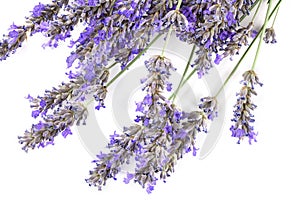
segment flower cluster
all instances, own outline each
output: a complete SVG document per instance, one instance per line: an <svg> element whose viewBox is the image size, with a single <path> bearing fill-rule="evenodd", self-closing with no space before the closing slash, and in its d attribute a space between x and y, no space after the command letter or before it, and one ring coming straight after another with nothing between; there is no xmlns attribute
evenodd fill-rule
<svg viewBox="0 0 300 200"><path fill-rule="evenodd" d="M124 164L134 161L136 166L134 172L128 172L124 180L125 184L132 181L141 185L148 193L152 192L158 180L164 181L173 173L176 162L189 152L196 156L198 149L196 143L198 132L209 132L207 124L218 116L218 92L215 96L201 97L198 107L188 113L173 102L179 90L196 71L199 79L205 76L214 65L218 65L227 57L231 58L240 53L243 47L247 47L246 54L257 38L261 37L257 53L263 39L266 43L276 43L274 26L275 16L271 28L265 28L268 22L279 7L281 0L273 8L271 0L265 2L261 0L69 0L53 0L48 4L40 3L33 8L24 25L12 24L0 42L0 61L5 60L19 48L28 37L39 33L46 37L46 41L41 47L57 48L62 42L68 42L71 50L66 62L68 80L36 97L27 96L32 110L31 115L36 121L23 135L18 137L24 151L54 144L55 137L61 134L64 138L72 134L71 126L85 124L88 116L87 106L92 102L98 102L94 109L99 110L105 109L105 99L112 84L142 56L147 53L147 49L161 36L165 36L165 42L161 55L153 55L144 62L148 73L142 81L144 96L141 101L136 103L136 116L131 126L125 127L122 133L115 133L109 137L108 152L101 152L93 162L96 165L86 180L88 184L101 190L109 178L116 179ZM238 144L243 138L248 137L250 145L257 135L252 125L254 121L253 110L257 107L252 102L252 96L256 95L255 86L261 85L253 69L244 73L243 86L239 93L234 112L234 125L230 128L233 137L238 137ZM167 45L172 34L185 43L193 45L193 49L179 85L170 98L166 98L166 93L173 90L170 80L171 72L175 70L171 60L164 55ZM266 2L268 8L264 23L259 31L256 15ZM83 26L83 30L76 39L72 34L79 24ZM243 59L244 55L219 90L223 89ZM112 77L111 76L114 67L119 67L119 72ZM243 20L255 10L252 20ZM194 69L186 79L186 74L190 67Z"/></svg>
<svg viewBox="0 0 300 200"><path fill-rule="evenodd" d="M137 103L136 110L139 114L134 122L138 123L129 127L125 127L122 135L116 134L112 135L108 146L110 150L109 154L100 153L99 159L95 161L96 167L90 173L90 177L86 180L90 185L97 186L100 190L108 178L115 178L116 174L121 170L121 165L130 161L130 157L134 156L136 163L136 168L134 173L128 172L127 177L123 180L127 184L132 179L146 189L149 194L152 191L158 179L165 180L173 171L177 160L181 158L185 153L192 152L195 156L197 149L195 145L195 140L198 132L206 131L206 126L207 116L202 110L186 113L181 111L164 97L162 92L165 90L170 74L170 70L175 69L168 58L158 55L152 57L144 63L149 73L147 77L143 82L144 86L143 90L147 93L141 102Z"/></svg>
<svg viewBox="0 0 300 200"><path fill-rule="evenodd" d="M237 93L238 98L237 99L237 103L235 104L234 117L232 120L235 124L231 126L232 137L237 137L238 139L238 145L242 139L246 137L248 137L249 141L249 145L253 139L256 143L256 139L257 133L255 133L254 128L251 124L255 121L252 112L257 106L251 101L252 95L257 95L256 91L255 90L255 85L263 86L262 85L262 84L259 80L256 74L253 70L249 70L251 71L248 71L243 74L243 78L244 78L242 82L243 86L240 91L241 92Z"/></svg>

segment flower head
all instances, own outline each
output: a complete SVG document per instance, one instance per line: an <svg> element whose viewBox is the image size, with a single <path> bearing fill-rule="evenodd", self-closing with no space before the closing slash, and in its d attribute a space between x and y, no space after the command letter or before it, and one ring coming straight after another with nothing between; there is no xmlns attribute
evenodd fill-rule
<svg viewBox="0 0 300 200"><path fill-rule="evenodd" d="M250 145L253 139L256 143L256 137L257 133L254 131L254 127L252 125L255 120L254 121L254 116L252 113L257 106L252 102L252 95L256 95L257 94L255 90L255 85L259 85L262 86L262 83L260 83L258 78L256 74L253 70L252 70L245 72L243 75L244 79L242 80L243 86L240 91L237 95L238 96L237 101L234 107L235 108L234 113L234 117L232 120L235 124L231 126L230 130L232 133L232 137L237 137L238 139L238 143L241 143L240 142L243 138L248 137Z"/></svg>
<svg viewBox="0 0 300 200"><path fill-rule="evenodd" d="M218 116L217 105L217 101L215 97L203 97L205 98L201 98L200 101L199 108L207 115L208 119L212 120L216 117Z"/></svg>
<svg viewBox="0 0 300 200"><path fill-rule="evenodd" d="M277 42L276 37L275 31L273 27L269 28L268 27L265 31L265 37L263 38L266 43L275 43Z"/></svg>
<svg viewBox="0 0 300 200"><path fill-rule="evenodd" d="M35 6L32 12L33 13L33 17L40 17L42 13L45 8L45 5L40 3L39 4Z"/></svg>

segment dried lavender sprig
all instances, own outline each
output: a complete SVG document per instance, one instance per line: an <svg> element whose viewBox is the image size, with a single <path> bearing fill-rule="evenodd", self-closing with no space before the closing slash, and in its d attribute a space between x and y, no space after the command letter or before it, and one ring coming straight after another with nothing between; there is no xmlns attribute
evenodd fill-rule
<svg viewBox="0 0 300 200"><path fill-rule="evenodd" d="M196 71L197 69L198 78L202 78L205 74L208 74L209 70L213 67L211 55L208 50L204 47L200 46L196 52L197 57L194 62L193 66Z"/></svg>
<svg viewBox="0 0 300 200"><path fill-rule="evenodd" d="M96 101L98 101L102 106L105 96L106 92L105 85L108 79L109 72L106 68L101 68L94 71L95 75L91 78L89 74L85 74L77 75L69 77L71 81L67 83L63 83L57 88L53 87L52 90L46 90L44 96L39 96L36 98L30 97L30 95L26 98L30 100L31 106L29 106L33 109L32 114L34 118L38 117L40 114L45 115L50 110L55 109L55 107L62 106L69 103L76 102L83 102L86 100L86 96L90 94L90 93L94 93L94 97Z"/></svg>
<svg viewBox="0 0 300 200"><path fill-rule="evenodd" d="M197 149L195 143L197 133L202 132L207 132L207 119L206 114L201 111L194 111L187 113L188 112L183 112L181 127L176 131L178 132L174 133L172 144L168 151L169 151L169 161L172 161L166 164L167 167L174 166L175 163L172 163L173 161L181 159L185 153L188 153L192 151L194 157L195 155L196 157ZM169 171L174 171L174 169L173 169ZM171 159L171 158L175 158L176 159Z"/></svg>
<svg viewBox="0 0 300 200"><path fill-rule="evenodd" d="M34 110L32 112L32 117L36 118L40 116L42 119L39 123L32 126L30 131L26 130L24 135L19 137L19 142L24 145L23 149L27 152L29 148L33 149L37 146L40 147L44 147L48 144L53 144L54 139L60 132L65 138L67 134L71 134L70 128L74 125L84 124L88 114L86 107L82 104L85 100L85 96L94 93L94 99L99 103L96 109L99 109L104 106L104 100L106 96L106 88L104 84L107 82L109 74L107 68L100 68L96 73L97 76L89 81L85 80L85 73L80 76L70 77L70 83L64 83L57 88L53 88L52 90L46 90L45 95L34 98L29 95L27 98L31 101L31 106Z"/></svg>
<svg viewBox="0 0 300 200"><path fill-rule="evenodd" d="M264 43L273 43L271 44L277 43L275 31L273 27L269 27L271 28L266 28L265 33L265 37L262 39L266 42Z"/></svg>
<svg viewBox="0 0 300 200"><path fill-rule="evenodd" d="M277 42L276 37L274 26L276 20L278 15L279 9L279 7L277 7L276 13L271 26L270 28L266 28L265 33L265 37L262 39L267 43L272 43L272 44Z"/></svg>
<svg viewBox="0 0 300 200"><path fill-rule="evenodd" d="M10 54L15 52L18 48L22 46L22 44L27 38L27 33L41 32L45 31L46 24L42 22L44 22L53 20L54 18L61 9L68 4L69 0L53 0L51 4L47 4L45 5L41 3L35 6L30 17L27 18L27 25L19 26L14 24L10 27L8 35L4 35L5 38L0 42L0 61L5 60Z"/></svg>
<svg viewBox="0 0 300 200"><path fill-rule="evenodd" d="M134 181L140 184L144 189L144 186L149 194L153 190L157 180L159 179L156 174L160 173L160 179L166 179L162 176L164 167L169 160L169 154L168 150L171 146L172 138L174 134L179 127L180 119L180 112L174 106L170 106L166 104L160 106L162 106L160 110L156 109L151 112L152 120L149 121L149 125L145 129L146 135L145 139L146 143L142 144L143 148L143 154L136 154L137 166L134 175ZM159 107L154 104L153 107Z"/></svg>
<svg viewBox="0 0 300 200"><path fill-rule="evenodd" d="M263 86L262 85L262 84L259 80L256 74L253 70L249 70L243 74L243 86L240 91L237 95L238 97L236 105L235 103L234 118L231 120L236 123L235 124L231 126L230 130L232 133L232 137L236 137L238 138L238 142L236 143L240 144L240 141L246 137L250 138L249 139L249 143L250 145L253 139L256 143L256 137L257 133L254 131L254 127L251 124L255 121L252 112L257 106L253 104L251 99L253 94L254 95L258 95L257 94L255 90L255 85Z"/></svg>
<svg viewBox="0 0 300 200"><path fill-rule="evenodd" d="M92 161L97 165L94 169L90 171L90 177L85 180L91 186L96 186L100 191L110 177L116 179L116 175L120 172L122 164L129 163L130 158L134 152L139 152L141 149L140 145L136 141L144 134L142 126L135 125L124 129L124 135L119 135L115 133L111 136L111 140L108 146L110 149L110 153L104 153L100 152L97 156L97 160Z"/></svg>
<svg viewBox="0 0 300 200"><path fill-rule="evenodd" d="M32 125L31 130L26 130L23 136L18 136L19 143L23 145L22 149L26 152L30 149L34 149L37 147L44 147L49 144L53 144L55 138L60 132L65 137L70 134L72 134L70 127L74 124L79 125L84 124L88 114L86 107L79 103L73 103L57 109L51 114L43 115L43 121L41 121L37 124Z"/></svg>

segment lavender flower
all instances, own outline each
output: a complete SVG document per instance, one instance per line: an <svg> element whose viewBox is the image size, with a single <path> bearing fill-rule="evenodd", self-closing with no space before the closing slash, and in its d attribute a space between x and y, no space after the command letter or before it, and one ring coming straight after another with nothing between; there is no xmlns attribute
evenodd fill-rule
<svg viewBox="0 0 300 200"><path fill-rule="evenodd" d="M210 56L208 50L203 47L199 47L199 50L197 51L196 52L197 57L195 61L194 62L193 66L198 72L198 78L202 78L205 74L207 74L209 70L213 67L211 60L211 54Z"/></svg>
<svg viewBox="0 0 300 200"><path fill-rule="evenodd" d="M269 28L267 28L265 32L264 42L265 41L267 43L276 43L277 41L275 37L276 37L275 31L273 27Z"/></svg>
<svg viewBox="0 0 300 200"><path fill-rule="evenodd" d="M22 46L22 44L26 39L28 33L33 34L39 32L45 32L45 22L48 21L54 20L57 15L62 8L68 4L68 0L53 0L51 4L47 4L45 5L40 3L33 8L32 16L25 18L27 19L26 24L22 26L14 25L11 26L9 34L4 35L4 39L0 42L0 61L6 59L10 54L15 52L18 48ZM54 34L56 33L51 33Z"/></svg>
<svg viewBox="0 0 300 200"><path fill-rule="evenodd" d="M185 32L187 30L189 23L185 16L177 10L170 10L166 15L161 21L162 21L162 30L170 28L170 26L173 26L177 31L181 32Z"/></svg>
<svg viewBox="0 0 300 200"><path fill-rule="evenodd" d="M203 97L205 98L201 98L200 101L201 103L199 104L199 108L205 113L208 118L208 119L212 120L216 117L218 116L217 105L217 101L215 97Z"/></svg>
<svg viewBox="0 0 300 200"><path fill-rule="evenodd" d="M255 72L251 70L246 72L243 75L243 86L239 93L237 95L238 97L236 105L235 103L234 118L231 120L236 123L235 124L231 126L232 137L237 137L238 139L238 145L242 139L248 136L249 142L250 145L253 139L256 143L256 138L257 134L254 130L254 128L252 124L255 120L254 121L254 116L252 113L257 106L251 101L252 95L257 95L256 91L255 90L255 85L263 86L262 85L262 83L260 83L258 78Z"/></svg>
<svg viewBox="0 0 300 200"><path fill-rule="evenodd" d="M40 17L42 15L42 11L44 11L45 7L45 5L40 3L34 7L33 12L33 17Z"/></svg>
<svg viewBox="0 0 300 200"><path fill-rule="evenodd" d="M53 144L55 138L60 132L65 137L68 135L72 134L70 128L74 124L78 125L80 124L84 124L87 117L87 109L83 105L79 104L74 104L70 105L67 105L56 110L52 114L48 114L43 116L43 121L41 121L37 124L33 124L30 130L26 130L23 136L18 136L19 143L23 145L22 149L28 153L28 149L33 149L37 147L44 147L49 144Z"/></svg>

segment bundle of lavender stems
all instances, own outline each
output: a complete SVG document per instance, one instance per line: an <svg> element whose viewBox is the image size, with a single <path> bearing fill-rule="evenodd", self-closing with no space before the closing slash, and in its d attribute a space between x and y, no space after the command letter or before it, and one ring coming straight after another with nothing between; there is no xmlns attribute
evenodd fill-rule
<svg viewBox="0 0 300 200"><path fill-rule="evenodd" d="M4 62L25 44L29 37L39 33L46 37L43 47L57 48L63 42L69 42L70 54L66 59L67 79L59 85L45 91L45 93L36 97L27 96L32 110L31 116L37 121L18 138L23 150L27 152L37 148L43 148L54 144L56 136L66 137L72 134L72 127L86 124L88 113L87 107L91 102L96 103L95 109L101 112L109 102L105 100L113 82L131 70L132 65L145 55L149 57L144 63L147 73L147 77L140 77L144 97L136 100L136 118L132 121L132 125L124 128L122 132L111 133L106 151L99 152L97 159L93 161L94 168L90 171L86 181L90 186L94 186L101 190L109 178L116 180L124 165L135 162L135 170L126 174L124 178L124 183L137 182L151 194L158 180L165 181L173 173L177 161L189 152L195 157L199 148L196 144L197 135L203 132L209 134L208 126L218 115L218 96L236 71L251 48L257 48L253 63L240 80L241 88L237 93L237 100L233 110L232 126L227 129L239 144L246 139L249 144L256 142L257 132L254 128L254 111L257 106L253 102L253 96L257 95L256 89L262 85L255 70L260 48L263 43L276 43L274 25L281 1L247 0L72 0L53 0L47 4L40 3L33 8L23 25L12 24L0 42L0 61ZM191 76L196 76L200 79L210 72L210 69L218 65L227 59L232 59L243 52L238 64L231 66L232 71L214 96L199 97L199 102L193 111L183 111L175 102L178 92ZM170 77L175 69L173 61L164 54L172 36L193 47L189 59L177 88L173 88ZM148 55L147 50L160 38L165 39L159 55ZM73 35L79 26L84 28L77 39ZM117 68L119 73L112 75L111 70ZM191 74L186 73L191 68ZM260 11L264 15L257 15Z"/></svg>

